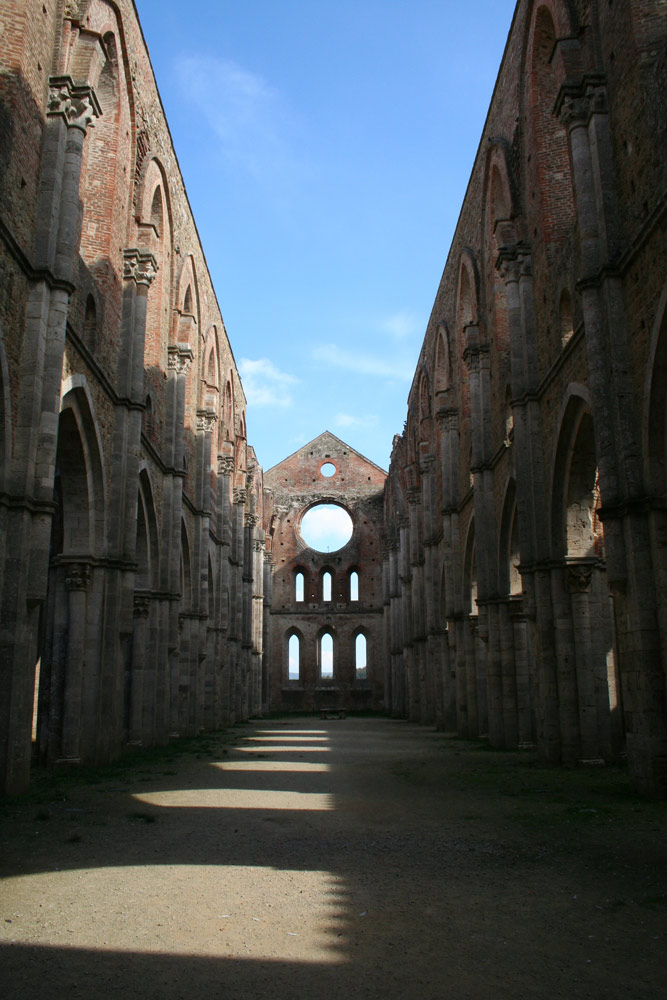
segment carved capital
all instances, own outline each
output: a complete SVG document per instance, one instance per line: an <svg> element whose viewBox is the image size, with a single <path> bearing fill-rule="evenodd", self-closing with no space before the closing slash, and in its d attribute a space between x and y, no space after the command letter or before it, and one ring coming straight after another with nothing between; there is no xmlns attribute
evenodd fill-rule
<svg viewBox="0 0 667 1000"><path fill-rule="evenodd" d="M520 243L514 245L502 247L496 260L495 266L500 276L506 285L519 282L522 277L528 277L532 275L532 259L529 247Z"/></svg>
<svg viewBox="0 0 667 1000"><path fill-rule="evenodd" d="M139 618L146 618L149 616L150 606L150 597L145 595L135 594L133 604L133 616Z"/></svg>
<svg viewBox="0 0 667 1000"><path fill-rule="evenodd" d="M585 593L590 592L592 579L593 566L589 563L573 563L568 565L567 570L567 576L569 589L573 593Z"/></svg>
<svg viewBox="0 0 667 1000"><path fill-rule="evenodd" d="M608 110L608 105L606 88L600 78L586 79L582 84L575 88L567 86L562 89L556 104L556 112L560 117L562 124L569 130L587 126L593 114L606 114Z"/></svg>
<svg viewBox="0 0 667 1000"><path fill-rule="evenodd" d="M273 561L272 558L272 553L269 551L265 551L264 554L264 563L270 565L271 565Z"/></svg>
<svg viewBox="0 0 667 1000"><path fill-rule="evenodd" d="M255 539L253 543L254 551L256 552L260 552L264 551L265 546L265 542L261 539Z"/></svg>
<svg viewBox="0 0 667 1000"><path fill-rule="evenodd" d="M66 570L66 582L67 586L70 591L86 591L90 580L91 573L89 564L85 563L72 563L67 565Z"/></svg>
<svg viewBox="0 0 667 1000"><path fill-rule="evenodd" d="M418 505L421 501L421 489L415 487L409 488L406 492L406 496L408 504L413 505Z"/></svg>
<svg viewBox="0 0 667 1000"><path fill-rule="evenodd" d="M246 513L244 516L244 523L245 527L250 528L254 528L257 524L259 519L257 515L253 513Z"/></svg>
<svg viewBox="0 0 667 1000"><path fill-rule="evenodd" d="M424 475L433 471L435 463L435 456L431 454L420 456L419 465L420 474Z"/></svg>
<svg viewBox="0 0 667 1000"><path fill-rule="evenodd" d="M408 528L410 524L409 516L401 514L396 517L396 522L400 530L401 529Z"/></svg>
<svg viewBox="0 0 667 1000"><path fill-rule="evenodd" d="M441 428L442 429L448 431L456 431L458 427L458 409L449 407L446 407L436 410L436 417Z"/></svg>
<svg viewBox="0 0 667 1000"><path fill-rule="evenodd" d="M62 117L68 127L78 128L85 133L88 126L94 124L94 120L102 114L99 103L92 87L85 85L75 84L69 76L51 77L49 84L49 95L47 105L47 117Z"/></svg>
<svg viewBox="0 0 667 1000"><path fill-rule="evenodd" d="M197 410L197 431L202 432L211 432L213 429L217 420L217 415L214 410L205 409Z"/></svg>
<svg viewBox="0 0 667 1000"><path fill-rule="evenodd" d="M233 490L233 503L239 505L245 505L247 501L247 489L239 487L235 487Z"/></svg>
<svg viewBox="0 0 667 1000"><path fill-rule="evenodd" d="M141 251L135 248L130 248L124 251L124 265L123 274L124 280L132 280L138 285L142 285L149 287L153 280L158 269L157 261L152 253L145 251Z"/></svg>
<svg viewBox="0 0 667 1000"><path fill-rule="evenodd" d="M229 456L218 456L218 475L222 476L224 475L231 476L234 471L234 459Z"/></svg>
<svg viewBox="0 0 667 1000"><path fill-rule="evenodd" d="M185 375L189 369L194 359L194 353L188 344L168 345L168 368L180 375Z"/></svg>

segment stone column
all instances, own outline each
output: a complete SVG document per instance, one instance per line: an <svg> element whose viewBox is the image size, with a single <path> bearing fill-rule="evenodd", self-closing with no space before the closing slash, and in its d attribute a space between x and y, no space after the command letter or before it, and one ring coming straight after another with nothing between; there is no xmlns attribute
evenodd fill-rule
<svg viewBox="0 0 667 1000"><path fill-rule="evenodd" d="M664 662L657 623L655 582L641 458L641 430L634 390L622 279L618 266L620 254L620 223L605 81L600 75L586 75L576 85L564 84L555 107L568 131L581 255L581 279L578 286L582 301L590 387L594 410L596 451L603 505L599 515L604 522L608 580L613 594L630 773L636 788L644 793L667 795L667 695L664 678Z"/></svg>
<svg viewBox="0 0 667 1000"><path fill-rule="evenodd" d="M185 397L187 375L194 359L194 353L187 343L169 345L167 359L168 366L165 405L164 457L166 468L163 480L163 495L161 545L161 588L170 595L169 633L168 642L170 669L170 730L172 735L178 735L183 721L181 717L181 655L185 634L183 612L190 612L192 608L184 606L181 590L181 540L183 481L185 477L184 464Z"/></svg>
<svg viewBox="0 0 667 1000"><path fill-rule="evenodd" d="M90 578L90 567L86 563L74 562L66 566L66 582L69 594L68 613L67 661L65 666L61 759L79 763L80 755L82 718L83 678L85 667L86 593Z"/></svg>
<svg viewBox="0 0 667 1000"><path fill-rule="evenodd" d="M263 592L263 612L262 629L263 633L262 646L262 712L270 709L272 696L271 683L272 643L271 611L273 594L272 555L270 551L264 551L263 558L263 573L264 577Z"/></svg>
<svg viewBox="0 0 667 1000"><path fill-rule="evenodd" d="M231 621L229 637L234 647L234 679L233 692L234 720L246 718L244 713L245 665L243 654L244 568L244 516L247 499L247 491L245 487L234 487L233 494L232 545L231 570L232 581L231 592Z"/></svg>
<svg viewBox="0 0 667 1000"><path fill-rule="evenodd" d="M213 633L208 630L216 625L210 614L209 583L208 567L210 542L211 502L211 459L212 437L218 415L212 409L198 409L197 416L195 505L197 510L195 517L194 562L197 584L196 607L199 618L199 634L197 655L194 660L193 688L196 693L196 708L195 729L212 728L215 711L215 666L212 654Z"/></svg>
<svg viewBox="0 0 667 1000"><path fill-rule="evenodd" d="M150 663L147 658L148 634L148 625L150 609L150 595L135 593L133 606L134 624L132 650L132 671L130 680L129 707L128 744L135 746L141 746L145 740L150 743L152 735L152 720L154 716L152 699L145 696L155 688L155 665Z"/></svg>
<svg viewBox="0 0 667 1000"><path fill-rule="evenodd" d="M516 482L517 515L526 634L525 643L535 651L534 684L524 678L521 689L524 695L534 687L535 712L540 722L537 738L540 753L554 763L561 759L561 729L552 590L552 577L555 571L551 557L550 534L547 518L545 465L543 452L540 406L536 392L539 380L531 257L528 245L509 241L500 251L496 266L506 285L510 345L514 454ZM528 724L529 714L525 705L522 711L524 731Z"/></svg>
<svg viewBox="0 0 667 1000"><path fill-rule="evenodd" d="M42 156L39 200L33 264L39 275L30 282L22 341L12 463L7 475L7 487L13 501L7 516L5 563L0 569L0 619L13 625L0 633L0 789L12 794L26 791L29 779L33 701L40 618L46 595L53 500L53 486L63 354L74 265L78 248L79 191L83 146L87 128L101 112L93 88L87 84L75 84L70 77L52 77L50 83Z"/></svg>

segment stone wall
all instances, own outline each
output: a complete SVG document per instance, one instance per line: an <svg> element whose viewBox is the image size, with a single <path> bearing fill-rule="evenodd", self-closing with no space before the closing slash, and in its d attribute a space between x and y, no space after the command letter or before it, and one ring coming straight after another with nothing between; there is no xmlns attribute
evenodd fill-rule
<svg viewBox="0 0 667 1000"><path fill-rule="evenodd" d="M269 703L274 710L304 710L338 708L349 710L378 709L383 705L384 663L382 644L382 539L384 471L327 431L264 474L266 547L272 562L270 683ZM301 520L306 512L321 503L342 506L353 520L352 538L336 551L319 551L306 544L301 533ZM331 635L333 662L330 674L322 650L322 636Z"/></svg>
<svg viewBox="0 0 667 1000"><path fill-rule="evenodd" d="M386 696L391 711L468 735L486 735L499 747L536 746L547 761L570 763L618 759L626 750L634 783L646 793L667 792L665 557L665 322L665 122L666 10L656 2L599 3L519 0L461 214L429 322L411 392L405 433L395 439L386 492L385 641L392 682Z"/></svg>
<svg viewBox="0 0 667 1000"><path fill-rule="evenodd" d="M261 470L245 438L245 398L183 184L135 9L129 0L37 4L20 0L0 12L0 310L0 355L2 470L0 485L0 663L0 770L5 789L21 790L27 783L31 757L51 764L108 761L128 745L159 743L244 717L261 709L264 583Z"/></svg>

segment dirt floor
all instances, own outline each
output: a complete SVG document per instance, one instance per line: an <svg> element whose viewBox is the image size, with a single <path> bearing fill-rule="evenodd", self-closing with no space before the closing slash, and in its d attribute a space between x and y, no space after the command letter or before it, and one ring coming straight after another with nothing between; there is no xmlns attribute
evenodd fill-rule
<svg viewBox="0 0 667 1000"><path fill-rule="evenodd" d="M445 998L453 1000L564 998L667 998L667 805L633 798L621 768L568 772L543 768L531 752L501 753L394 719L362 718L323 721L312 717L262 721L158 751L142 751L104 771L37 775L30 797L6 801L0 808L0 994L6 1000L109 997L248 1000L295 998Z"/></svg>

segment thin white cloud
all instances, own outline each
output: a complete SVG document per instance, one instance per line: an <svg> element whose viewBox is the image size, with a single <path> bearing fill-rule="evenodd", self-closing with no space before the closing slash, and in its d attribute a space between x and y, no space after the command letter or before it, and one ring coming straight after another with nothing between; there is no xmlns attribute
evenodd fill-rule
<svg viewBox="0 0 667 1000"><path fill-rule="evenodd" d="M335 415L334 422L335 426L340 428L361 427L369 427L378 425L378 417L374 414L369 414L358 416L340 412Z"/></svg>
<svg viewBox="0 0 667 1000"><path fill-rule="evenodd" d="M332 366L347 370L378 377L411 381L414 373L414 361L398 358L389 358L341 348L334 344L323 344L313 349L312 354L313 360Z"/></svg>
<svg viewBox="0 0 667 1000"><path fill-rule="evenodd" d="M292 407L293 401L290 388L298 383L298 378L277 368L271 360L264 358L253 360L242 357L239 362L239 368L248 404L255 406L272 406L282 408Z"/></svg>
<svg viewBox="0 0 667 1000"><path fill-rule="evenodd" d="M401 340L415 335L420 332L419 322L416 316L405 310L401 310L381 320L379 327L381 331L388 334L396 340Z"/></svg>
<svg viewBox="0 0 667 1000"><path fill-rule="evenodd" d="M259 180L266 180L275 175L276 170L292 172L296 169L296 160L287 137L291 127L291 113L283 96L260 76L245 69L231 60L189 55L180 57L176 63L177 74L185 90L218 137L223 154L233 165L241 168Z"/></svg>

